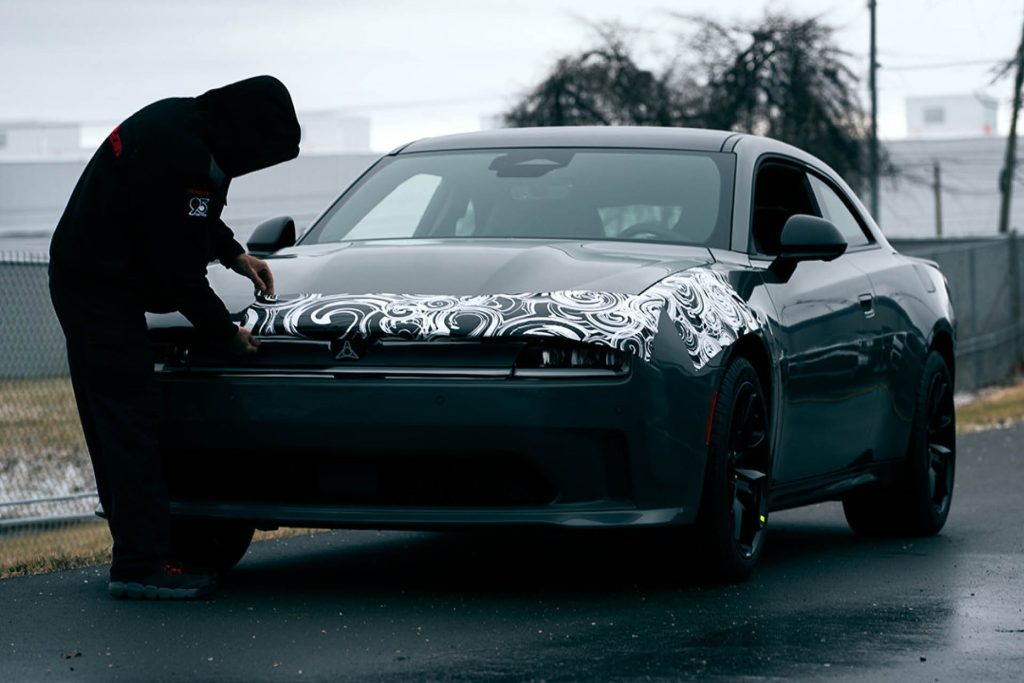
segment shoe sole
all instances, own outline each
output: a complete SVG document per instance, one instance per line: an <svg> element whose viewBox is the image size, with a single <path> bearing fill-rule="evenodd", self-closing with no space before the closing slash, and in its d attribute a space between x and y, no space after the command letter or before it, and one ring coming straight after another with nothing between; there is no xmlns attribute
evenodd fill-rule
<svg viewBox="0 0 1024 683"><path fill-rule="evenodd" d="M195 588L170 588L132 582L111 581L108 585L109 594L114 598L123 599L148 600L191 600L208 596L215 590L213 585Z"/></svg>

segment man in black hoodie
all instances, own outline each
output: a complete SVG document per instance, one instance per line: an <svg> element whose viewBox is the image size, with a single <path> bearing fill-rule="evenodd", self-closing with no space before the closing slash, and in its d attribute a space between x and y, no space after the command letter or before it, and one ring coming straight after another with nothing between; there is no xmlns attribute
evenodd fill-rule
<svg viewBox="0 0 1024 683"><path fill-rule="evenodd" d="M71 378L99 492L114 541L109 589L116 598L195 598L213 590L212 576L184 570L171 559L169 505L157 443L162 400L155 377L144 313L180 311L200 334L239 353L254 353L259 342L234 322L206 279L206 269L212 259L252 280L258 293L273 294L273 276L266 262L246 254L220 218L231 178L297 157L300 131L289 92L278 79L262 75L212 90L194 98L170 98L148 105L121 123L97 150L79 180L53 236L50 249L50 287L53 304L66 337Z"/></svg>

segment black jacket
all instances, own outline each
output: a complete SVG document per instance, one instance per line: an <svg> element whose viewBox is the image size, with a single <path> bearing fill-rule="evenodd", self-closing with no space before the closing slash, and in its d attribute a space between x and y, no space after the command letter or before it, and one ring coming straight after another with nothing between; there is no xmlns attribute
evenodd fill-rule
<svg viewBox="0 0 1024 683"><path fill-rule="evenodd" d="M122 122L96 151L77 184L50 243L51 276L56 286L72 287L87 294L109 298L111 306L135 306L153 312L181 311L197 330L212 338L228 339L238 330L206 279L206 266L215 259L227 265L244 250L220 218L231 178L297 157L300 130L288 90L278 79L262 75L215 89L195 98L169 98L149 105Z"/></svg>

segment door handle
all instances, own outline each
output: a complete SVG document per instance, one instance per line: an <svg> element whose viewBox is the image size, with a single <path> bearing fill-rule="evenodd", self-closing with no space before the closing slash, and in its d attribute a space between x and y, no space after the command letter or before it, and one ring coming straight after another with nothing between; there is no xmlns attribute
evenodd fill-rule
<svg viewBox="0 0 1024 683"><path fill-rule="evenodd" d="M858 297L862 312L863 312L866 317L870 318L875 315L874 304L874 298L872 294L862 294Z"/></svg>

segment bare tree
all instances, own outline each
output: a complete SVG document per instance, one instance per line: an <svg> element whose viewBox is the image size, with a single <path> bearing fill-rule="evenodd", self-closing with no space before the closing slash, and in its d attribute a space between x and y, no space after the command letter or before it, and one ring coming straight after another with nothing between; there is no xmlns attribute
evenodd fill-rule
<svg viewBox="0 0 1024 683"><path fill-rule="evenodd" d="M563 57L558 60L547 77L503 116L508 126L633 125L677 126L686 124L680 94L668 85L665 76L639 67L617 29L604 29L600 44L577 55Z"/></svg>
<svg viewBox="0 0 1024 683"><path fill-rule="evenodd" d="M771 136L812 152L821 158L853 184L859 185L866 177L866 115L857 92L857 77L845 62L850 56L836 46L832 29L816 18L796 19L782 15L769 14L756 24L727 26L705 18L691 18L698 28L690 44L697 68L703 75L701 118L705 127L735 130Z"/></svg>
<svg viewBox="0 0 1024 683"><path fill-rule="evenodd" d="M680 16L687 31L681 34L680 48L670 63L655 71L639 68L621 29L603 28L597 45L579 54L560 57L547 77L504 115L509 126L624 125L691 126L741 131L772 136L817 154L856 186L866 178L866 117L857 92L857 77L845 63L849 56L835 45L833 29L816 18L802 19L770 13L753 24L726 25L704 17Z"/></svg>

